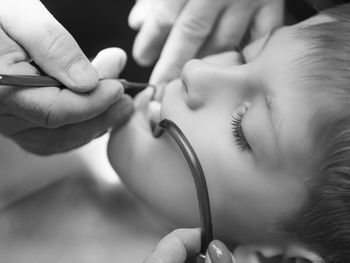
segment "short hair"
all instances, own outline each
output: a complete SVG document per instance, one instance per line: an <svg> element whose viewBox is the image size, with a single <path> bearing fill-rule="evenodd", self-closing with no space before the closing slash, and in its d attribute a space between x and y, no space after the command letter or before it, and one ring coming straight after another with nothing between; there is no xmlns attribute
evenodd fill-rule
<svg viewBox="0 0 350 263"><path fill-rule="evenodd" d="M314 185L310 185L310 194L300 210L289 220L282 223L283 229L294 235L313 251L317 253L328 263L350 263L350 257L350 3L323 11L320 15L326 15L329 19L323 22L312 24L303 24L298 28L297 36L306 41L309 45L307 57L311 66L314 70L305 73L307 79L312 79L317 83L318 87L314 89L316 98L321 93L327 93L327 101L323 101L326 106L315 114L314 118L316 124L313 133L313 139L315 152L320 158L315 171L317 180Z"/></svg>

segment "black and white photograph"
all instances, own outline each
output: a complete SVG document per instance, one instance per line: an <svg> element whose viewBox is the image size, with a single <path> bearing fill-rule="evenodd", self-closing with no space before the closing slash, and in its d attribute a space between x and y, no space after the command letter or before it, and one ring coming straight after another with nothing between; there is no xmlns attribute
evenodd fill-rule
<svg viewBox="0 0 350 263"><path fill-rule="evenodd" d="M350 263L350 0L0 0L0 263Z"/></svg>

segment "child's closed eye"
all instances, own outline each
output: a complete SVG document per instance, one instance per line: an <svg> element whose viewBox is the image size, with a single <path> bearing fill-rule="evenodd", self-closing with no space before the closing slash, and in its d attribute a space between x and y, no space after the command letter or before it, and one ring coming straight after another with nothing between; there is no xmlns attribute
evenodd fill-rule
<svg viewBox="0 0 350 263"><path fill-rule="evenodd" d="M245 114L247 110L247 107L244 107L244 108L233 114L231 118L231 126L232 132L236 145L243 151L252 151L252 149L247 140L242 127L242 121Z"/></svg>

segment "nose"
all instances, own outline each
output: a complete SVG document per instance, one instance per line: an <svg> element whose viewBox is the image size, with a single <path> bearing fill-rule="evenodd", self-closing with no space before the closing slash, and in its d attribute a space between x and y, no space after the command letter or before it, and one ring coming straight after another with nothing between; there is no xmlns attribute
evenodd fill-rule
<svg viewBox="0 0 350 263"><path fill-rule="evenodd" d="M196 110L216 100L227 99L236 99L240 100L244 98L248 90L248 72L247 65L243 65L235 62L228 66L215 64L199 60L191 60L184 67L181 78L185 87L186 97L185 95L186 102L189 108Z"/></svg>

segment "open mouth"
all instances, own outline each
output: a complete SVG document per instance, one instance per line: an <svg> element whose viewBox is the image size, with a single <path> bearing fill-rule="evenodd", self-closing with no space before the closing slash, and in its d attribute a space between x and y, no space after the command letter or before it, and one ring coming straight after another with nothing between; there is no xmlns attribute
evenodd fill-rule
<svg viewBox="0 0 350 263"><path fill-rule="evenodd" d="M154 87L150 87L139 93L135 98L134 102L137 112L143 116L143 122L147 122L147 129L149 129L153 132L154 127L158 123L163 119L161 111L162 111L163 100L166 92L166 88L162 87L161 91L154 90Z"/></svg>
<svg viewBox="0 0 350 263"><path fill-rule="evenodd" d="M153 196L155 192L148 189L160 190L155 186L159 184L155 180L163 180L165 185L172 184L169 189L173 187L173 183L177 184L175 177L179 179L179 184L183 180L187 183L187 178L192 175L197 195L197 201L200 213L200 224L202 231L201 257L203 256L212 238L212 227L208 191L203 169L195 152L190 143L181 129L171 117L173 101L178 93L172 93L179 90L181 83L178 81L168 85L165 91L163 89L162 96L154 100L154 88L148 88L136 96L134 102L136 111L131 121L112 138L111 144L114 151L111 155L113 155L114 167L117 172L124 179L126 183L130 182L130 188L134 187L136 193L146 196ZM141 180L142 177L136 175L141 173L142 175L147 174L147 183L153 182L146 187L135 182ZM192 200L193 196L193 189L189 186L187 194ZM167 191L167 196L180 196L177 190L172 194ZM187 211L193 211L192 202L187 202L186 205L191 208ZM150 197L151 202L147 203L152 207L153 200ZM169 213L174 215L175 218L179 217L171 211ZM169 166L175 169L169 172ZM173 198L168 199L173 203ZM167 212L168 208L162 208ZM185 189L182 185L180 189Z"/></svg>

